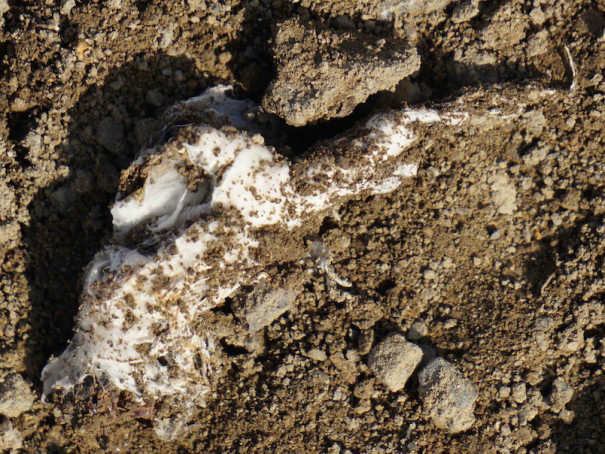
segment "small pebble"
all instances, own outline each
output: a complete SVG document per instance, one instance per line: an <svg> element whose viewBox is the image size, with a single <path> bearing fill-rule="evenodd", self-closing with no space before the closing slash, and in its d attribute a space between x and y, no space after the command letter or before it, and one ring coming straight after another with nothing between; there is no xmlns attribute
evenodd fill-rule
<svg viewBox="0 0 605 454"><path fill-rule="evenodd" d="M416 341L422 339L428 335L428 327L424 322L420 321L415 321L409 329L407 333L407 339L412 341Z"/></svg>
<svg viewBox="0 0 605 454"><path fill-rule="evenodd" d="M455 23L460 23L468 21L475 17L479 13L478 0L465 0L453 9L452 20Z"/></svg>
<svg viewBox="0 0 605 454"><path fill-rule="evenodd" d="M307 352L307 356L313 360L322 362L327 360L327 354L322 350L315 348Z"/></svg>
<svg viewBox="0 0 605 454"><path fill-rule="evenodd" d="M446 329L451 329L457 326L457 320L453 319L449 319L445 321L443 327Z"/></svg>
<svg viewBox="0 0 605 454"><path fill-rule="evenodd" d="M20 432L15 428L10 420L6 419L0 422L0 451L5 452L16 452L23 448L23 438Z"/></svg>
<svg viewBox="0 0 605 454"><path fill-rule="evenodd" d="M390 390L394 392L398 391L404 387L409 378L421 361L423 353L420 347L407 341L404 337L398 334L393 334L373 348L368 359L368 364L379 380L383 382Z"/></svg>
<svg viewBox="0 0 605 454"><path fill-rule="evenodd" d="M527 399L527 393L526 384L524 383L517 383L519 384L515 384L512 388L512 397L514 401L518 403L522 403L526 401Z"/></svg>
<svg viewBox="0 0 605 454"><path fill-rule="evenodd" d="M511 393L511 388L508 386L502 386L499 390L499 398L502 400L508 399L510 397Z"/></svg>
<svg viewBox="0 0 605 454"><path fill-rule="evenodd" d="M426 411L437 427L444 429L451 433L456 433L469 429L475 421L474 412L475 404L478 394L474 384L467 379L450 363L442 358L436 358L427 365L419 374L419 393Z"/></svg>

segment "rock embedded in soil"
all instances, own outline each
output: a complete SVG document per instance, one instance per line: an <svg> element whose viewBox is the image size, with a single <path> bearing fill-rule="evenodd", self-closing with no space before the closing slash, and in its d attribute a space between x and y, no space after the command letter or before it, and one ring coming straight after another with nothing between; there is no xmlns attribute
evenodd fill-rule
<svg viewBox="0 0 605 454"><path fill-rule="evenodd" d="M307 356L313 360L317 361L322 362L327 360L327 354L323 350L316 348L314 348L307 352Z"/></svg>
<svg viewBox="0 0 605 454"><path fill-rule="evenodd" d="M412 16L416 16L424 14L429 14L434 12L443 10L451 0L384 0L377 3L380 3L381 16L384 20L392 15L408 14Z"/></svg>
<svg viewBox="0 0 605 454"><path fill-rule="evenodd" d="M407 333L407 337L409 340L416 341L421 339L427 336L428 332L428 327L424 322L420 321L415 321L409 329Z"/></svg>
<svg viewBox="0 0 605 454"><path fill-rule="evenodd" d="M499 213L509 215L513 214L517 208L516 201L517 192L514 183L506 174L500 173L490 178L492 194L492 199L496 208Z"/></svg>
<svg viewBox="0 0 605 454"><path fill-rule="evenodd" d="M549 403L553 412L560 413L564 409L567 404L572 398L574 393L572 388L559 376L553 383L552 391L549 397Z"/></svg>
<svg viewBox="0 0 605 454"><path fill-rule="evenodd" d="M407 341L403 336L396 334L390 336L373 348L370 353L368 360L368 365L372 370L380 381L388 387L390 391L396 392L403 388L414 371L421 361L423 354L422 349L416 345Z"/></svg>
<svg viewBox="0 0 605 454"><path fill-rule="evenodd" d="M460 23L468 21L476 16L479 12L479 0L465 0L454 8L452 15L452 20L456 23Z"/></svg>
<svg viewBox="0 0 605 454"><path fill-rule="evenodd" d="M17 417L31 409L35 399L34 395L25 379L18 373L5 371L0 374L0 414L4 415L11 418Z"/></svg>
<svg viewBox="0 0 605 454"><path fill-rule="evenodd" d="M419 69L421 60L415 49L402 40L389 40L364 37L346 32L331 31L318 22L304 22L298 19L291 19L280 24L273 40L273 52L277 75L268 88L263 99L263 105L266 110L283 118L288 124L298 127L321 120L344 117L352 113L356 106L366 100L371 94L387 90L393 90L399 82Z"/></svg>
<svg viewBox="0 0 605 454"><path fill-rule="evenodd" d="M14 426L10 420L5 419L0 422L0 451L13 453L19 452L23 447L23 438L21 434Z"/></svg>
<svg viewBox="0 0 605 454"><path fill-rule="evenodd" d="M245 318L248 325L248 329L250 333L255 333L269 325L293 306L295 295L292 291L280 288L274 289L263 286L259 286L260 288L255 290L250 296L247 304L245 308Z"/></svg>
<svg viewBox="0 0 605 454"><path fill-rule="evenodd" d="M527 399L527 387L525 383L518 383L512 386L512 397L515 402L520 404L525 402Z"/></svg>
<svg viewBox="0 0 605 454"><path fill-rule="evenodd" d="M111 117L106 117L99 122L97 129L97 135L99 143L108 151L112 153L118 153L123 147L124 132L122 123L119 122Z"/></svg>
<svg viewBox="0 0 605 454"><path fill-rule="evenodd" d="M451 433L457 433L469 429L475 421L474 412L475 402L478 396L475 386L468 380L449 362L441 358L436 358L427 365L419 374L419 393L427 413L437 427L444 429Z"/></svg>

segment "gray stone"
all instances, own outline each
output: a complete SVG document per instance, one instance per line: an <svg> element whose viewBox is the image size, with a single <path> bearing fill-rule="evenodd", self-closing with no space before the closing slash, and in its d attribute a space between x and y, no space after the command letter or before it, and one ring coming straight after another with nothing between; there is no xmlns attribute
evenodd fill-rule
<svg viewBox="0 0 605 454"><path fill-rule="evenodd" d="M436 426L452 433L456 433L469 429L475 421L474 414L474 407L478 394L473 384L459 373L452 364L442 358L436 358L427 365L419 374L419 393L426 411Z"/></svg>
<svg viewBox="0 0 605 454"><path fill-rule="evenodd" d="M575 418L575 413L574 411L565 409L566 410L562 410L559 414L559 417L564 423L568 425L572 423Z"/></svg>
<svg viewBox="0 0 605 454"><path fill-rule="evenodd" d="M549 48L548 44L549 34L547 30L542 30L537 33L533 35L528 39L527 48L526 52L527 52L528 57L535 57L543 54L548 52Z"/></svg>
<svg viewBox="0 0 605 454"><path fill-rule="evenodd" d="M21 375L17 373L8 371L3 371L0 375L0 414L4 415L10 418L18 417L23 413L28 411L32 408L35 398L31 390L29 385Z"/></svg>
<svg viewBox="0 0 605 454"><path fill-rule="evenodd" d="M498 174L490 177L491 188L492 192L492 198L498 212L502 214L510 215L514 213L517 208L516 199L517 192L514 184L508 176L502 172Z"/></svg>
<svg viewBox="0 0 605 454"><path fill-rule="evenodd" d="M409 329L407 333L407 338L410 340L415 341L419 340L424 337L426 337L428 333L428 329L425 323L421 321L415 321Z"/></svg>
<svg viewBox="0 0 605 454"><path fill-rule="evenodd" d="M516 383L512 388L512 397L515 402L520 403L524 403L527 399L527 388L525 383Z"/></svg>
<svg viewBox="0 0 605 454"><path fill-rule="evenodd" d="M172 43L174 39L174 34L175 26L174 24L170 24L164 29L160 32L159 47L163 49L165 49L169 47Z"/></svg>
<svg viewBox="0 0 605 454"><path fill-rule="evenodd" d="M265 285L261 285L251 294L246 303L244 311L244 316L247 323L249 332L254 333L259 331L270 324L292 307L294 300L294 293L281 288L273 289Z"/></svg>
<svg viewBox="0 0 605 454"><path fill-rule="evenodd" d="M539 7L534 7L530 12L529 16L531 21L534 25L541 25L545 23L548 18L547 16L544 12L541 7L537 6Z"/></svg>
<svg viewBox="0 0 605 454"><path fill-rule="evenodd" d="M113 153L119 153L122 149L124 145L123 143L124 137L123 124L110 117L105 117L99 124L97 128L97 140L104 148Z"/></svg>
<svg viewBox="0 0 605 454"><path fill-rule="evenodd" d="M322 23L292 19L281 23L273 40L273 52L278 74L268 88L263 99L263 105L266 110L281 117L291 126L301 126L321 120L346 116L352 113L355 107L366 100L373 93L394 89L401 80L418 70L420 66L419 54L403 40L370 38L347 32L336 32L328 30Z"/></svg>
<svg viewBox="0 0 605 454"><path fill-rule="evenodd" d="M75 0L64 0L61 4L61 13L65 15L69 14L71 11L76 5Z"/></svg>
<svg viewBox="0 0 605 454"><path fill-rule="evenodd" d="M370 353L368 360L368 365L372 370L380 381L384 383L391 391L396 392L403 388L411 375L422 360L423 353L420 347L407 341L402 335L395 334L390 336L373 348Z"/></svg>
<svg viewBox="0 0 605 454"><path fill-rule="evenodd" d="M512 391L510 387L508 386L504 386L500 387L498 395L500 400L505 400L509 398L511 394Z"/></svg>
<svg viewBox="0 0 605 454"><path fill-rule="evenodd" d="M327 360L327 354L322 350L315 348L307 352L307 356L313 360L322 362Z"/></svg>
<svg viewBox="0 0 605 454"><path fill-rule="evenodd" d="M187 3L191 11L192 9L193 11L206 9L206 1L202 0L187 0Z"/></svg>
<svg viewBox="0 0 605 454"><path fill-rule="evenodd" d="M160 107L163 103L165 98L164 96L159 90L155 89L151 89L146 92L146 101L150 104L156 107Z"/></svg>

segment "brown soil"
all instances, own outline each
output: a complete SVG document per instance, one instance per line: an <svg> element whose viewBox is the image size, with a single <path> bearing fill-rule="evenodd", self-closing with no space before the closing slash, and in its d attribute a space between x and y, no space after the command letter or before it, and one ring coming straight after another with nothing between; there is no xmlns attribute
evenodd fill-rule
<svg viewBox="0 0 605 454"><path fill-rule="evenodd" d="M114 199L120 175L149 136L164 109L220 81L237 85L241 94L260 100L274 73L268 41L276 23L294 16L324 21L329 27L373 35L406 37L417 48L423 64L419 73L399 86L395 94L376 94L348 118L297 129L283 126L282 152L291 157L316 141L333 136L380 108L406 103L458 102L455 110L484 111L504 105L522 107L524 120L480 125L433 142L417 177L392 194L351 201L315 230L331 250L334 272L355 284L355 305L336 295L317 271L298 294L295 308L264 330L264 348L250 351L238 345L224 345L230 363L208 407L200 410L186 437L170 444L156 439L147 414L121 410L120 402L99 399L66 418L54 405L37 400L32 410L10 420L23 438L23 452L73 453L102 452L327 452L331 453L446 452L603 453L605 418L604 372L605 224L605 80L605 4L602 0L534 1L509 0L479 3L479 13L465 22L455 21L456 1L429 13L410 13L383 21L377 15L379 1L189 1L185 2L116 0L71 2L9 0L0 22L0 261L2 273L0 316L1 367L22 373L40 396L40 372L50 355L61 353L71 337L82 269L110 235L109 203ZM414 377L402 392L390 393L366 367L368 346L394 331L405 333L419 319L428 326L428 335L419 342L451 362L478 387L477 420L470 430L454 436L436 428L423 411ZM513 186L517 197L513 209L498 209L497 185ZM553 392L555 379L563 379L573 390L573 397L561 409ZM225 325L237 324L237 316L227 306L214 315ZM313 348L327 353L324 361L308 357ZM547 97L536 95L545 88L554 90Z"/></svg>

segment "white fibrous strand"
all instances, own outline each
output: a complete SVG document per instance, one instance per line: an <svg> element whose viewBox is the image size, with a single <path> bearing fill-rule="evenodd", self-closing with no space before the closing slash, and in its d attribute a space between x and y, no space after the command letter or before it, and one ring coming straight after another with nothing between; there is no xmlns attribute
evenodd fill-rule
<svg viewBox="0 0 605 454"><path fill-rule="evenodd" d="M418 171L418 160L408 151L418 140L414 125L446 121L434 110L420 109L379 114L344 137L325 144L292 165L266 144L247 117L252 103L231 98L229 87L220 86L207 90L203 95L180 104L180 108L199 122L177 125L183 130L160 145L143 150L123 176L124 184L112 208L114 239L94 257L87 269L73 339L63 354L50 360L42 374L45 397L58 388L66 392L88 375L132 395L132 399L147 403L168 397L183 399L183 415L206 402L215 368L221 365L216 360L217 336L199 326L200 315L218 306L242 286L253 285L262 279L266 268L279 260L262 237L273 231L297 236L311 224L320 226L322 217L352 197L392 192ZM170 439L169 430L159 423L158 434Z"/></svg>

